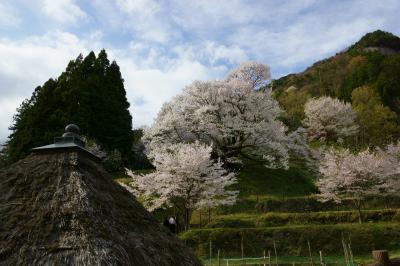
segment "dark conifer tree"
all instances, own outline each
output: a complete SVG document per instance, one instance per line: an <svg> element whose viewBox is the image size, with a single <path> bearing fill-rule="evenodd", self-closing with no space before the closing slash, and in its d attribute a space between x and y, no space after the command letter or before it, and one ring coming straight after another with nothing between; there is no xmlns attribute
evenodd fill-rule
<svg viewBox="0 0 400 266"><path fill-rule="evenodd" d="M37 87L30 98L23 102L15 115L13 124L10 128L12 132L7 143L7 157L13 162L26 156L33 147L47 144L52 142L53 138L62 134L64 126L69 123L77 123L81 128L82 134L94 140L108 152L118 150L126 162L131 156L131 149L133 140L132 127L132 118L128 110L129 105L119 67L115 61L110 64L105 49L96 56L92 51L84 58L80 55L69 63L66 69L56 80L50 79L42 86Z"/></svg>

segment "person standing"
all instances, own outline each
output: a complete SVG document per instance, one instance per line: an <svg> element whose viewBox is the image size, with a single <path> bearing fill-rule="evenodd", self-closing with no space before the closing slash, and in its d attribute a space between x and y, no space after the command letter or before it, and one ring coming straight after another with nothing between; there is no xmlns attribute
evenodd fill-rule
<svg viewBox="0 0 400 266"><path fill-rule="evenodd" d="M171 232L175 234L176 232L176 222L175 218L171 216L168 221L169 223L169 227L171 231Z"/></svg>

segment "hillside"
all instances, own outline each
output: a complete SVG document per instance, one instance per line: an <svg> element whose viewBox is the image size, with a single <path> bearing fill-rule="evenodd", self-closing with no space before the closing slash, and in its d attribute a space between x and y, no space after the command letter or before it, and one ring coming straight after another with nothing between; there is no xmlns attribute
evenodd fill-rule
<svg viewBox="0 0 400 266"><path fill-rule="evenodd" d="M336 97L349 102L352 102L352 93L354 89L363 86L368 86L378 94L383 104L400 116L400 38L388 32L378 30L367 34L354 44L344 51L338 53L334 56L317 62L308 68L303 72L296 74L291 74L273 81L272 85L277 98L286 111L285 122L292 128L297 128L300 124L304 116L303 109L304 104L309 98L325 95Z"/></svg>
<svg viewBox="0 0 400 266"><path fill-rule="evenodd" d="M311 253L319 261L318 250L324 252L326 261L341 265L345 263L342 253L343 243L349 240L356 262L368 261L371 249L387 249L398 255L398 229L400 198L374 197L366 200L363 207L364 224L358 224L359 218L350 199L339 204L331 202L322 203L313 195L316 191L312 174L296 160L292 160L289 170L276 169L272 170L254 162L246 161L244 165L238 172L238 189L240 193L237 203L233 206L223 206L211 211L211 219L209 210L195 211L192 220L192 230L182 233L181 237L187 244L195 249L196 253L208 262L210 249L220 250L223 258L244 256L257 257L267 251L277 250L280 263L294 262L298 263ZM326 95L350 102L357 115L357 122L360 127L360 132L346 143L347 147L353 150L379 145L398 139L399 135L400 99L400 37L379 30L368 34L347 49L329 58L317 62L301 73L288 75L272 82L273 93L285 111L282 120L293 130L301 126L304 115L304 103L311 98Z"/></svg>

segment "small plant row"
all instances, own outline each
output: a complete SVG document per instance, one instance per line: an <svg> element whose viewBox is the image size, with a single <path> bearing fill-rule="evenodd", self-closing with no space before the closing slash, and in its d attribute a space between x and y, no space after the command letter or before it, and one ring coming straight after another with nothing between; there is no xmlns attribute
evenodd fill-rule
<svg viewBox="0 0 400 266"><path fill-rule="evenodd" d="M282 199L269 199L255 204L256 210L263 212L312 212L329 211L346 210L350 210L354 209L354 202L350 199L344 200L340 203L330 202L323 202L319 201L316 197L311 196L309 197L298 197ZM385 197L373 197L367 198L363 204L362 209L373 209L396 208L400 206L400 196L387 196Z"/></svg>
<svg viewBox="0 0 400 266"><path fill-rule="evenodd" d="M280 226L291 225L322 224L358 223L359 221L358 211L332 211L330 212L295 213L282 213L252 214L241 214L223 215L214 217L212 221L205 226L209 228L244 228L263 227ZM385 210L370 210L362 211L362 216L363 222L400 222L400 210L396 209L389 209Z"/></svg>
<svg viewBox="0 0 400 266"><path fill-rule="evenodd" d="M236 204L232 206L226 206L217 209L217 212L221 214L225 214L241 212L314 212L328 211L351 210L355 209L352 199L344 200L340 203L330 202L321 202L314 196L306 196L304 197L272 198L266 199L259 199L255 197L240 198ZM367 198L363 204L362 209L383 209L398 208L400 205L400 196L387 196L385 197L373 197Z"/></svg>
<svg viewBox="0 0 400 266"><path fill-rule="evenodd" d="M316 254L320 251L327 255L335 255L342 249L343 239L350 243L352 249L355 255L370 254L371 250L380 249L395 250L399 249L400 237L400 223L373 223L371 224L362 224L312 225L292 226L261 228L227 228L197 229L184 232L179 236L200 256L204 256L209 253L210 240L214 250L219 250L227 256L240 256L243 247L244 254L247 256L256 256L262 254L264 250L274 251L274 241L279 255L307 256L309 251L308 244L309 242L312 252Z"/></svg>

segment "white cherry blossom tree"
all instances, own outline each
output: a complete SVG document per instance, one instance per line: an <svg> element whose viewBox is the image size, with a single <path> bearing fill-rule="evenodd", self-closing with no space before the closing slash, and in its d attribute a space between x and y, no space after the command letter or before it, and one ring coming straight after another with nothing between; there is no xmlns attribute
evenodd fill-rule
<svg viewBox="0 0 400 266"><path fill-rule="evenodd" d="M147 142L151 157L151 151L169 143L190 142L197 140L212 146L214 154L229 163L239 163L242 156L263 161L267 167L288 167L289 149L289 140L286 133L286 127L278 120L281 110L277 102L271 95L271 90L258 90L270 77L268 66L251 62L241 64L236 70L231 71L224 80L204 81L196 81L184 89L182 93L163 106L154 123L145 133L144 138Z"/></svg>
<svg viewBox="0 0 400 266"><path fill-rule="evenodd" d="M153 151L153 163L156 168L155 172L143 176L139 176L134 174L128 170L128 175L132 176L138 193L144 200L144 205L151 211L159 208L170 207L175 207L184 216L185 222L185 227L188 229L193 210L221 205L229 205L235 203L238 192L229 189L229 187L237 182L236 178L234 173L228 173L222 166L222 162L219 160L215 162L211 158L212 147L197 142L188 144L181 143L165 146L159 149Z"/></svg>
<svg viewBox="0 0 400 266"><path fill-rule="evenodd" d="M400 190L400 144L392 145L387 146L385 149L367 150L355 154L347 150L338 150L330 149L324 155L321 161L319 170L322 176L316 183L320 192L319 197L321 201L327 201L332 200L339 203L344 199L351 199L359 214L359 222L362 223L362 215L361 210L362 204L366 197L373 195L382 195L392 193L398 193Z"/></svg>
<svg viewBox="0 0 400 266"><path fill-rule="evenodd" d="M324 96L324 97L310 99L305 105L304 109L305 115L305 119L303 120L303 124L307 129L308 135L310 139L316 139L330 141L335 141L339 138L354 135L357 131L358 127L355 123L355 119L356 115L352 108L350 103L346 103L339 100Z"/></svg>
<svg viewBox="0 0 400 266"><path fill-rule="evenodd" d="M237 80L247 82L250 87L254 89L259 88L265 84L265 82L271 78L270 71L269 67L265 65L254 62L248 61L250 62L245 62L240 64L237 68L228 73L227 77L225 79L226 81Z"/></svg>

